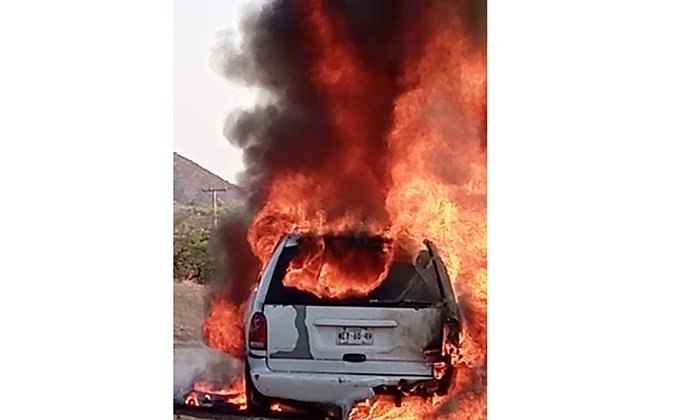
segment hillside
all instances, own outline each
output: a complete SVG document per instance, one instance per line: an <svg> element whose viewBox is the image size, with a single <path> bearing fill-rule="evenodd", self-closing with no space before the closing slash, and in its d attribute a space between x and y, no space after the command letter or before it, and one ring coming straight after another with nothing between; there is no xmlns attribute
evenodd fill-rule
<svg viewBox="0 0 700 420"><path fill-rule="evenodd" d="M203 192L201 188L220 188L225 187L228 191L218 193L219 204L225 207L235 207L240 203L242 194L240 188L228 182L181 155L174 153L173 177L174 181L173 197L175 204L211 208L211 194Z"/></svg>

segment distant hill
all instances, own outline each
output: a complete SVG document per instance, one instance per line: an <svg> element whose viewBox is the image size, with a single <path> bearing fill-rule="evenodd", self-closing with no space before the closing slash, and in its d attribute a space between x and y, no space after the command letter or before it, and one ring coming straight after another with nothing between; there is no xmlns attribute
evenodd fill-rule
<svg viewBox="0 0 700 420"><path fill-rule="evenodd" d="M218 193L219 204L229 208L238 206L242 200L242 192L239 187L226 181L190 160L176 153L173 153L174 163L173 169L174 179L173 199L176 205L178 204L186 206L211 207L211 194L203 192L201 188L220 188L225 187L228 191Z"/></svg>

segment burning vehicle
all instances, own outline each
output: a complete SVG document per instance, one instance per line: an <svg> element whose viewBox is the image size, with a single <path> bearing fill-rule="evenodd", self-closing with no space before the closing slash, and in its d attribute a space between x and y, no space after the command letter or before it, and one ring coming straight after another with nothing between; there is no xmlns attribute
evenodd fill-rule
<svg viewBox="0 0 700 420"><path fill-rule="evenodd" d="M278 0L267 3L242 23L240 39L223 38L213 49L212 61L226 79L258 88L269 94L269 101L230 115L223 129L228 140L242 151L246 167L238 185L245 190L246 220L223 227L224 280L211 299L201 334L206 345L241 362L244 368L221 385L205 381L192 386L186 405L290 415L294 410L320 408L318 418L340 406L340 414L356 420L401 419L485 420L487 412L487 136L486 8L483 0L368 1Z"/></svg>
<svg viewBox="0 0 700 420"><path fill-rule="evenodd" d="M246 327L246 372L245 383L248 406L255 414L268 414L276 402L291 407L329 407L339 409L343 418L347 417L352 406L358 401L374 398L374 394L390 394L399 406L403 395L445 395L452 379L452 356L458 347L461 324L460 315L445 268L432 243L425 241L414 259L395 248L391 241L378 236L323 235L319 236L290 234L280 241L262 274L260 283L249 303L244 320ZM325 287L340 284L344 287Z"/></svg>

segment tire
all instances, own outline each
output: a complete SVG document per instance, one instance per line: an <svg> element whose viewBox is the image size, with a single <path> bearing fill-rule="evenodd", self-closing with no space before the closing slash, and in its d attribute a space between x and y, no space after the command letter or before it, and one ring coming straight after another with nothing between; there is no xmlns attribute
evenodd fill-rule
<svg viewBox="0 0 700 420"><path fill-rule="evenodd" d="M268 398L258 392L253 383L251 378L249 365L246 362L245 369L245 387L248 410L249 414L256 416L269 416L271 412L270 407L270 402Z"/></svg>

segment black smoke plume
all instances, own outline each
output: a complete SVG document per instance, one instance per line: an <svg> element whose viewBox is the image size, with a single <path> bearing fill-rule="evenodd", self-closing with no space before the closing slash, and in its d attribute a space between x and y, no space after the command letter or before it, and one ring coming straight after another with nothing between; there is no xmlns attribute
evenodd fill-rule
<svg viewBox="0 0 700 420"><path fill-rule="evenodd" d="M225 122L224 134L233 145L242 149L245 169L238 183L246 190L247 214L254 214L265 201L270 183L274 174L286 172L306 174L325 170L328 176L324 180L332 191L338 191L337 198L326 210L330 216L343 214L348 208L378 220L384 216L385 187L389 184L388 170L385 166L386 138L392 123L393 104L406 82L400 80L403 65L422 56L431 28L421 27L422 18L427 8L436 1L454 4L471 37L485 42L486 26L486 0L323 0L323 14L340 16L362 67L372 74L371 96L341 98L349 103L362 99L366 138L361 147L366 148L364 170L347 176L332 172L344 160L345 146L338 132L332 128L330 112L313 82L313 56L304 33L305 18L302 6L305 0L278 0L265 3L261 10L250 11L241 24L239 44L229 36L223 36L213 48L212 59L215 67L226 79L257 88L269 95L269 101L245 111L231 114ZM237 305L246 299L261 264L252 253L246 241L248 218L223 224L221 232L227 257L224 279L226 287L219 293Z"/></svg>
<svg viewBox="0 0 700 420"><path fill-rule="evenodd" d="M282 171L306 173L333 162L342 161L344 149L338 134L331 129L329 112L312 81L312 65L303 29L304 17L299 5L301 1L280 0L266 3L261 10L250 13L241 25L242 45L239 49L225 36L213 48L213 60L218 71L228 79L262 89L272 97L271 102L240 113L230 114L223 131L230 142L243 150L245 172L239 182L246 188L250 210L255 211L264 201L272 174ZM399 83L402 62L413 56L419 57L423 51L427 28L420 28L421 15L433 0L330 0L324 2L324 13L339 14L343 17L350 38L365 68L376 76L377 85L372 87L372 94L365 103L369 136L366 169L381 185L387 182L386 168L382 165L386 144L386 135L391 123L393 101L400 92ZM371 197L376 203L366 203L367 189L361 180L336 178L338 191L347 191L346 196L354 196L357 201L344 203L348 207L368 208L370 212L382 208L384 196L380 194ZM467 28L477 34L485 34L485 0L455 2Z"/></svg>

